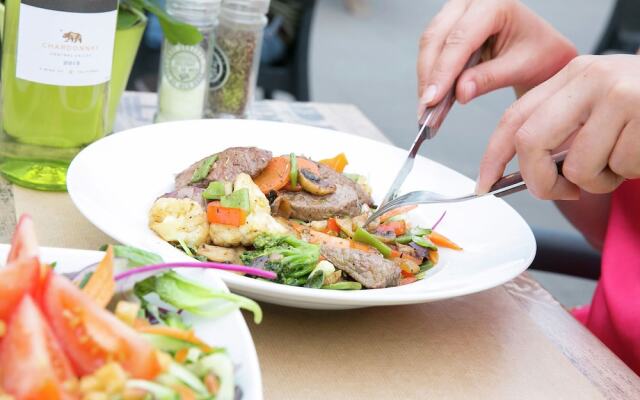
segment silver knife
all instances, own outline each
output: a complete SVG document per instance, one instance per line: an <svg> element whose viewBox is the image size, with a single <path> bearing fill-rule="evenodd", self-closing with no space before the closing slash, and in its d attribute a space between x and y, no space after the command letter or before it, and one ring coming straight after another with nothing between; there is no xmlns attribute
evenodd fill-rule
<svg viewBox="0 0 640 400"><path fill-rule="evenodd" d="M395 198L406 178L412 170L415 158L423 142L427 139L432 139L437 133L441 125L455 101L455 90L457 83L457 78L451 88L440 102L434 106L426 108L426 109L418 121L419 131L410 149L407 157L403 165L399 171L386 195L380 204L380 206ZM473 53L464 67L463 71L476 65L480 62L483 49L482 47Z"/></svg>

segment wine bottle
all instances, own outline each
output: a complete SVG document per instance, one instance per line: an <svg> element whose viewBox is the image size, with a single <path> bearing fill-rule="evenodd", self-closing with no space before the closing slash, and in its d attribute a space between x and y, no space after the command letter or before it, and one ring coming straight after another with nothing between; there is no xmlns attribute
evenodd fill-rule
<svg viewBox="0 0 640 400"><path fill-rule="evenodd" d="M5 0L5 22L2 55L2 107L3 149L1 155L5 159L0 166L0 172L17 183L45 190L64 189L64 173L68 164L80 148L104 136L105 131L118 5L118 0Z"/></svg>

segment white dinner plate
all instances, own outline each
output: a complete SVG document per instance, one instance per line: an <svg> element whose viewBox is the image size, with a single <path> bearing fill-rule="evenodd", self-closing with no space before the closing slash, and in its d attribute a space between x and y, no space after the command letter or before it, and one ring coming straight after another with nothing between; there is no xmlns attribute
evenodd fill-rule
<svg viewBox="0 0 640 400"><path fill-rule="evenodd" d="M212 346L226 348L230 355L232 361L236 367L236 383L241 389L245 400L262 399L262 384L259 364L254 344L247 326L240 312L236 311L215 319L193 318L188 320L193 326L197 336ZM104 253L99 251L57 248L41 247L40 252L41 261L47 263L56 262L56 271L60 273L72 272L81 269L86 266L97 262L103 258ZM215 276L209 276L208 285L221 290L227 291L226 286ZM0 244L0 260L5 260L9 251L10 245Z"/></svg>
<svg viewBox="0 0 640 400"><path fill-rule="evenodd" d="M118 241L158 253L168 261L186 261L192 259L159 238L148 226L148 213L156 198L174 189L174 176L197 160L231 146L255 146L270 150L275 154L302 154L317 160L345 152L349 161L347 172L359 173L368 177L376 200L380 200L406 156L406 150L360 137L330 130L292 124L250 120L198 120L151 125L117 133L91 144L76 157L69 168L67 179L68 191L75 205L97 227ZM491 196L456 204L421 206L410 214L412 222L429 227L446 209L447 215L437 229L465 248L462 252L442 250L438 266L424 280L404 286L373 290L341 291L292 287L224 272L218 274L232 290L258 300L287 306L318 309L340 309L425 302L465 295L497 286L514 278L526 269L534 258L536 246L532 231L518 213L502 200ZM436 162L418 156L412 173L403 186L403 191L425 189L448 195L468 194L474 190L474 181Z"/></svg>

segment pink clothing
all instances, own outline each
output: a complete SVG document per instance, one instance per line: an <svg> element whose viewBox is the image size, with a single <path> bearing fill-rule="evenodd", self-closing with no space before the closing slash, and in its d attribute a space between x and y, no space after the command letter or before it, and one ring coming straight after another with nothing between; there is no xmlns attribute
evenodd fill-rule
<svg viewBox="0 0 640 400"><path fill-rule="evenodd" d="M604 245L601 276L590 307L578 309L573 314L633 370L640 376L640 179L625 182L613 193L609 223Z"/></svg>

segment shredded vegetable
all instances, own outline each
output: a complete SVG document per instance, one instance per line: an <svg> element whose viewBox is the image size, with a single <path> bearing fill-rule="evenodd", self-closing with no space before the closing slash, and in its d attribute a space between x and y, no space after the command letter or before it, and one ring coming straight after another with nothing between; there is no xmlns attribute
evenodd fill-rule
<svg viewBox="0 0 640 400"><path fill-rule="evenodd" d="M128 278L135 275L140 274L168 269L177 268L216 269L243 273L267 279L275 279L278 277L274 272L245 266L212 262L172 262L145 266L128 270L120 273L115 276L115 280L118 281Z"/></svg>

